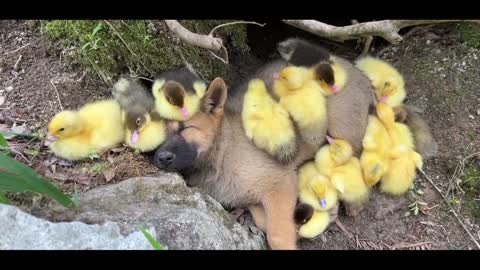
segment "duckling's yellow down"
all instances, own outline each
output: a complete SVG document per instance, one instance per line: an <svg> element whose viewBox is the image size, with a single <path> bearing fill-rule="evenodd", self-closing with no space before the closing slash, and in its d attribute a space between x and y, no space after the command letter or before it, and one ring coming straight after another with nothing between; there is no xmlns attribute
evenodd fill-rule
<svg viewBox="0 0 480 270"><path fill-rule="evenodd" d="M49 135L57 139L49 145L50 149L58 156L68 160L78 160L86 158L93 154L99 154L117 145L123 141L125 130L122 123L120 106L115 100L106 100L88 104L84 106L77 111L63 111L54 116L50 122L48 128Z"/></svg>

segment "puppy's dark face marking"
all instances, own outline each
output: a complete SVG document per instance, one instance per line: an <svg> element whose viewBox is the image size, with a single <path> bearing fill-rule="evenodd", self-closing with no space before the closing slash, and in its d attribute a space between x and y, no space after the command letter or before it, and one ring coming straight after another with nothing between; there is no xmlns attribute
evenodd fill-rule
<svg viewBox="0 0 480 270"><path fill-rule="evenodd" d="M183 128L175 131L169 130L169 134L166 140L155 152L153 159L153 164L160 169L167 171L176 171L181 172L188 169L192 167L198 155L197 146L194 142L188 143L183 136L182 132L187 129ZM188 127L189 129L194 127Z"/></svg>

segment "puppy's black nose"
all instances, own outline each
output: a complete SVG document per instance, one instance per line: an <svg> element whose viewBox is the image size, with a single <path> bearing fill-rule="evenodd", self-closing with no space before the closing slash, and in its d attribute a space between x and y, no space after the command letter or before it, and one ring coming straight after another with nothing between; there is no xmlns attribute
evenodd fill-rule
<svg viewBox="0 0 480 270"><path fill-rule="evenodd" d="M156 153L155 158L158 164L163 164L161 165L167 166L171 164L175 158L175 154L172 153L168 151L164 151Z"/></svg>

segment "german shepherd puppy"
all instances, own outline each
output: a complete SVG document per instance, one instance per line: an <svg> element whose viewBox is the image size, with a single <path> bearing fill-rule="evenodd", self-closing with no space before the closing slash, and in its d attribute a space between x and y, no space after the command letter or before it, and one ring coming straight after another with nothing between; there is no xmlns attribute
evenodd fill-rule
<svg viewBox="0 0 480 270"><path fill-rule="evenodd" d="M200 187L225 206L234 208L245 207L250 210L257 226L267 233L267 241L272 249L296 249L296 227L293 216L297 200L297 182L296 169L299 164L314 156L316 149L302 143L298 158L287 165L281 165L266 153L254 146L245 135L240 115L225 112L224 108L227 98L227 87L223 79L216 77L209 86L200 111L190 119L184 122L176 122L172 121L167 124L169 132L167 139L156 151L152 162L161 169L168 171L176 171L183 174L189 186L195 186Z"/></svg>

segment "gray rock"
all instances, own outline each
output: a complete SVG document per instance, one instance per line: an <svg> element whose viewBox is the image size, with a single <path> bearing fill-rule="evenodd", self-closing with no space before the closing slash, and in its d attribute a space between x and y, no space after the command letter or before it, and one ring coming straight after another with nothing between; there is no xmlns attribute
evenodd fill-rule
<svg viewBox="0 0 480 270"><path fill-rule="evenodd" d="M79 222L68 222L54 223L34 217L12 206L0 204L0 231L5 232L0 235L0 250L61 250L120 249L124 250L135 249L152 249L151 245L141 232L136 232L126 235L121 235L119 225L110 222L100 225L90 225ZM150 228L149 232L155 237L154 231Z"/></svg>
<svg viewBox="0 0 480 270"><path fill-rule="evenodd" d="M219 203L199 189L187 187L183 179L175 174L163 174L158 177L141 177L128 179L113 185L99 187L80 195L80 209L76 211L65 209L57 204L52 204L48 207L32 211L36 215L40 215L54 221L78 221L88 224L103 224L107 222L112 222L119 227L120 233L125 236L139 231L139 226L151 227L150 233L155 233L157 241L169 249L264 249L266 245L264 233L253 233L235 221L222 207Z"/></svg>

